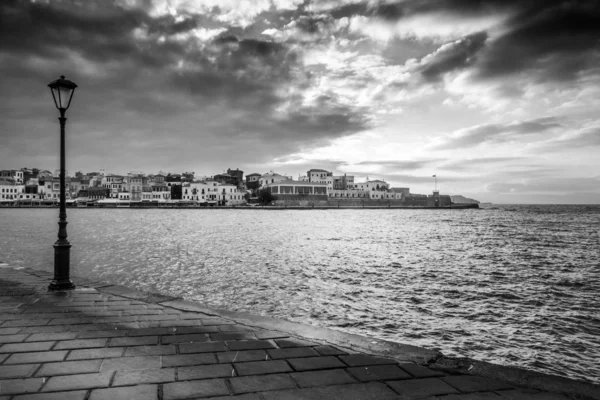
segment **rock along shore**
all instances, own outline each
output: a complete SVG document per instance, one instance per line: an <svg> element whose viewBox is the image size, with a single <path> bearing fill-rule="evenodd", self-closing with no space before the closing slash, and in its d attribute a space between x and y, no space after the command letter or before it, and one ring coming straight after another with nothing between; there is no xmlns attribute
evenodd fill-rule
<svg viewBox="0 0 600 400"><path fill-rule="evenodd" d="M211 308L192 302L82 278L74 278L77 289L69 292L46 292L52 274L43 271L2 267L0 271L0 400L72 399L83 400L116 399L184 399L199 398L253 400L290 399L426 399L430 400L507 399L600 399L600 387L583 382L467 359L448 358L437 352L414 346L395 343L250 314Z"/></svg>

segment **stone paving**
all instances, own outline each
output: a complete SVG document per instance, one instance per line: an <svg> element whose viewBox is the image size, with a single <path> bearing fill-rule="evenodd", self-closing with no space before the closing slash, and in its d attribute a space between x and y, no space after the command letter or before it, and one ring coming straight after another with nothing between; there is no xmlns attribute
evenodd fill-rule
<svg viewBox="0 0 600 400"><path fill-rule="evenodd" d="M76 279L77 290L50 294L46 290L51 276L42 272L22 269L0 268L0 400L90 400L113 399L143 400L200 399L275 400L299 399L334 400L391 399L464 400L487 399L568 399L561 395L514 387L507 383L470 375L451 375L413 363L358 353L352 350L303 339L287 333L243 325L233 320L161 305L166 299L154 295L143 299L132 299L106 292L107 284Z"/></svg>

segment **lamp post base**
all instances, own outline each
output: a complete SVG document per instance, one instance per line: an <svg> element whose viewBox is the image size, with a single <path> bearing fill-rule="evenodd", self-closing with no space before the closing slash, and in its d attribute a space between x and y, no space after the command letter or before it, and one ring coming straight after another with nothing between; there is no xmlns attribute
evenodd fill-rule
<svg viewBox="0 0 600 400"><path fill-rule="evenodd" d="M74 289L75 287L69 276L70 256L70 251L71 245L65 240L62 244L60 240L53 245L55 251L54 278L48 287L49 291L68 290Z"/></svg>

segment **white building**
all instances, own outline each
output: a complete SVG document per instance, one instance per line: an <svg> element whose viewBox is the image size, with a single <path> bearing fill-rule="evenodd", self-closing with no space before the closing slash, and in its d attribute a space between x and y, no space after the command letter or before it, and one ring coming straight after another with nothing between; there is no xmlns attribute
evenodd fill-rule
<svg viewBox="0 0 600 400"><path fill-rule="evenodd" d="M50 200L58 202L60 199L60 178L53 177L55 178L43 177L45 178L38 178L39 183L38 188L38 192L40 199L45 200ZM71 198L70 193L70 178L65 178L65 198L67 199Z"/></svg>
<svg viewBox="0 0 600 400"><path fill-rule="evenodd" d="M321 169L310 169L307 173L308 178L309 182L316 183L320 183L327 184L327 177L332 176L332 173L328 171Z"/></svg>
<svg viewBox="0 0 600 400"><path fill-rule="evenodd" d="M6 202L4 203L13 202L18 199L20 194L24 193L24 185L18 185L13 182L10 182L6 180L0 180L0 202Z"/></svg>
<svg viewBox="0 0 600 400"><path fill-rule="evenodd" d="M151 194L151 202L165 202L171 200L171 192L170 187L164 184L158 184L150 186Z"/></svg>
<svg viewBox="0 0 600 400"><path fill-rule="evenodd" d="M123 176L109 174L102 177L101 183L102 187L110 190L109 196L112 198L119 198L119 193L123 191L124 187L124 181Z"/></svg>
<svg viewBox="0 0 600 400"><path fill-rule="evenodd" d="M15 171L13 177L13 178L17 184L24 184L24 175L23 171Z"/></svg>
<svg viewBox="0 0 600 400"><path fill-rule="evenodd" d="M278 196L284 199L294 200L295 199L300 199L304 196L328 196L328 189L326 183L320 183L301 181L297 181L289 179L288 180L271 183L267 187L272 195Z"/></svg>
<svg viewBox="0 0 600 400"><path fill-rule="evenodd" d="M292 179L288 177L287 176L278 174L272 171L268 173L261 175L260 179L259 180L259 187L264 187L271 184L288 180Z"/></svg>
<svg viewBox="0 0 600 400"><path fill-rule="evenodd" d="M328 175L325 180L329 190L348 190L354 189L355 184L354 181L354 176L349 176L345 175L336 176L332 175Z"/></svg>
<svg viewBox="0 0 600 400"><path fill-rule="evenodd" d="M229 184L220 184L218 187L220 196L219 200L224 201L225 205L239 205L244 204L247 202L245 198L246 190L240 189L235 185Z"/></svg>
<svg viewBox="0 0 600 400"><path fill-rule="evenodd" d="M208 183L201 181L196 181L198 182L184 183L182 186L182 200L189 201L194 201L200 203L207 203Z"/></svg>

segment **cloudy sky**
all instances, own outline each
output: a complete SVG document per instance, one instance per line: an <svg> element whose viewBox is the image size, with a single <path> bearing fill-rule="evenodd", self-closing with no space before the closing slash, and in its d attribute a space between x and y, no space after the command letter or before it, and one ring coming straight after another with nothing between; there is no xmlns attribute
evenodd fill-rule
<svg viewBox="0 0 600 400"><path fill-rule="evenodd" d="M0 5L0 169L34 167L53 170L58 167L58 114L46 85L62 74L79 85L67 117L67 170L147 171L193 172L209 176L231 167L260 173L272 170L296 176L314 167L355 175L358 180L379 178L417 193L431 193L435 173L442 193L458 194L498 203L600 203L600 4L593 0L127 0L1 0Z"/></svg>

